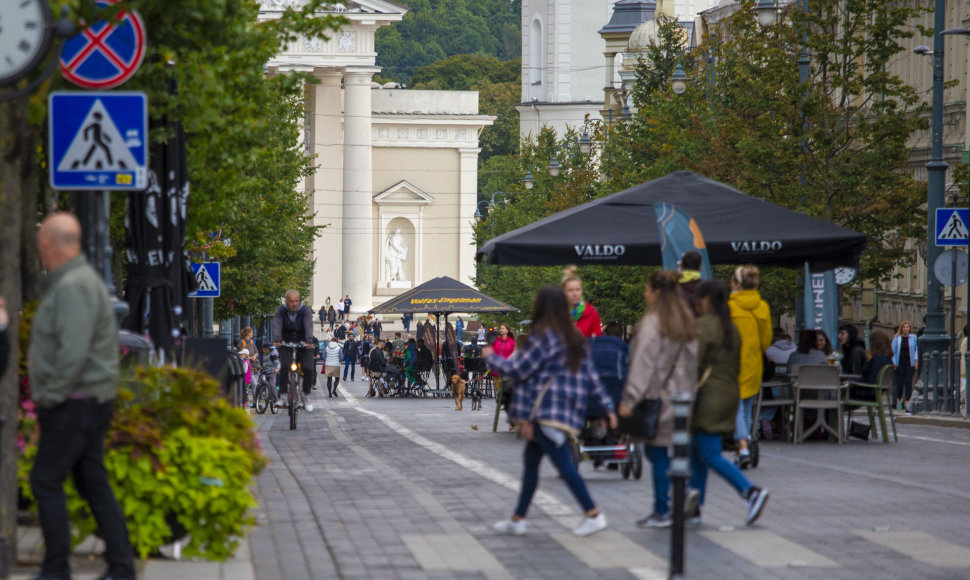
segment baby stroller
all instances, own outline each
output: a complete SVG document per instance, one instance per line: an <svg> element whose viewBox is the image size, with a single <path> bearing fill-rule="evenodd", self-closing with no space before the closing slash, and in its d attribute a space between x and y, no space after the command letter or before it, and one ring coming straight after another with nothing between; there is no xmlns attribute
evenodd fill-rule
<svg viewBox="0 0 970 580"><path fill-rule="evenodd" d="M607 418L608 412L591 398L587 408L585 427L577 438L569 437L570 452L577 468L582 460L593 461L594 468L605 464L610 469L618 469L625 480L632 476L638 480L643 476L643 453L639 445L617 431L609 428ZM623 386L623 379L617 378L600 377L604 384L616 408L621 398Z"/></svg>

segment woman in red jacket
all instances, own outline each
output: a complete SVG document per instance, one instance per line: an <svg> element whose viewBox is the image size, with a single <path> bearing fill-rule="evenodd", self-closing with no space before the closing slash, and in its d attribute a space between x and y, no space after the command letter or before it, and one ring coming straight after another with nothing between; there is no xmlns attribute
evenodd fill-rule
<svg viewBox="0 0 970 580"><path fill-rule="evenodd" d="M598 313L592 305L583 300L582 283L578 276L576 266L569 266L564 271L561 287L567 298L571 310L573 321L584 337L588 338L602 335L602 324Z"/></svg>
<svg viewBox="0 0 970 580"><path fill-rule="evenodd" d="M515 350L515 340L513 334L505 323L499 324L498 336L491 346L492 346L494 353L499 355L506 359L508 359Z"/></svg>

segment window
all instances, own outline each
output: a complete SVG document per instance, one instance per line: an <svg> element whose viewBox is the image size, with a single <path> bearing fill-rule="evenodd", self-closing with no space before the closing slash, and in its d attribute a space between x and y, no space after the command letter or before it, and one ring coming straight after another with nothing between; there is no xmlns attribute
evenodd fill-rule
<svg viewBox="0 0 970 580"><path fill-rule="evenodd" d="M530 98L535 99L542 99L542 83L544 56L543 53L543 45L544 39L542 33L542 26L538 18L532 21L530 33L530 47L528 76L530 84Z"/></svg>

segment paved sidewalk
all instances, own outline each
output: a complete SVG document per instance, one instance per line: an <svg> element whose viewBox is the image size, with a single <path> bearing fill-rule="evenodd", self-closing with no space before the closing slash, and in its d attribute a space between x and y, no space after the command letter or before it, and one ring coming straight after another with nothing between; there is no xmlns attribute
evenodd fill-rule
<svg viewBox="0 0 970 580"><path fill-rule="evenodd" d="M342 396L332 399L313 391L314 413L302 414L298 431L290 432L284 414L258 416L259 433L272 463L258 479L262 522L249 536L257 578L315 579L320 578L666 578L669 530L638 530L633 522L647 512L652 495L648 465L642 481L623 480L619 473L580 466L594 499L610 519L611 529L592 538L576 539L567 532L580 521L579 508L551 467L544 463L539 491L529 515L529 533L523 537L497 536L489 526L510 513L518 491L522 444L507 432L491 433L494 400L486 400L483 411L458 413L449 399L363 399L366 382L341 383ZM899 443L856 442L839 446L819 441L797 446L770 442L764 446L762 465L746 474L773 494L758 525L743 527L744 502L718 478L710 480L703 525L687 532L687 569L689 578L845 578L954 579L970 577L970 542L965 525L970 497L970 468L966 462L970 431L901 424Z"/></svg>
<svg viewBox="0 0 970 580"><path fill-rule="evenodd" d="M159 558L138 562L140 580L252 580L256 578L250 557L248 540L242 540L234 557L222 562L182 560ZM38 573L43 556L42 535L39 527L18 527L18 565L10 576L10 580L28 580ZM103 541L94 537L90 537L77 546L73 551L71 564L74 580L94 580L104 573L106 566L102 558L104 547Z"/></svg>
<svg viewBox="0 0 970 580"><path fill-rule="evenodd" d="M257 524L233 561L222 563L151 560L144 565L143 579L406 579L666 579L670 530L640 530L633 523L648 511L653 496L648 463L642 480L623 480L619 473L583 464L579 467L597 504L611 521L608 531L582 540L568 533L581 520L578 506L548 461L543 463L539 490L530 513L526 537L498 536L490 524L510 515L519 487L522 445L509 431L490 432L495 400L485 400L482 411L455 412L451 399L364 399L365 381L341 382L339 398L329 399L323 386L312 392L313 413L300 413L299 429L290 432L286 412L254 416L270 464L257 480ZM843 446L818 441L796 446L772 442L763 445L761 466L745 473L753 482L772 490L764 515L754 527L743 527L745 504L721 479L711 476L702 526L687 530L687 577L694 579L896 579L945 580L970 578L970 537L965 528L970 509L970 430L900 423L898 444L854 441ZM104 564L85 556L100 549L94 542L78 550L76 579L96 578ZM34 540L21 538L21 558L40 558L36 529ZM16 580L30 577L17 569Z"/></svg>

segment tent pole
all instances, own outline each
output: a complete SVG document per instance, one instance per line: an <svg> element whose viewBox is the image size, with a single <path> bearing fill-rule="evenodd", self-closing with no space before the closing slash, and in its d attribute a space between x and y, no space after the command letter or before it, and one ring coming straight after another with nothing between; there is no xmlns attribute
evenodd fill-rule
<svg viewBox="0 0 970 580"><path fill-rule="evenodd" d="M436 348L433 367L436 380L436 389L440 389L440 372L439 368L440 358L440 319L441 313L435 313L435 321L436 327L435 336Z"/></svg>

